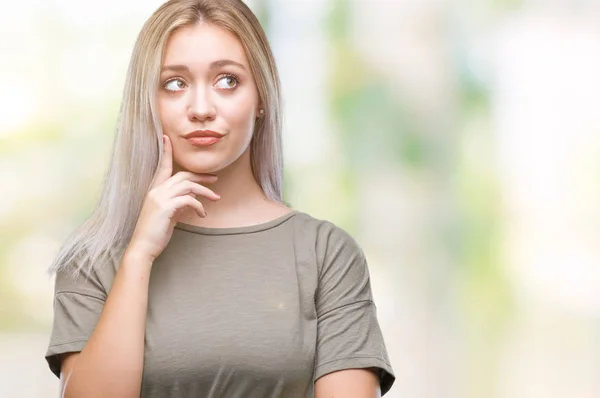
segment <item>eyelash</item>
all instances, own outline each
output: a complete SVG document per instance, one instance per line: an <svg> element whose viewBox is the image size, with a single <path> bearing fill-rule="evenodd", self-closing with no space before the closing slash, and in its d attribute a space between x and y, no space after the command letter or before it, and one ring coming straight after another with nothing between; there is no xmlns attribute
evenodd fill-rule
<svg viewBox="0 0 600 398"><path fill-rule="evenodd" d="M238 87L240 83L240 80L238 76L234 74L230 73L226 73L219 76L218 81L224 78L232 78L234 79L236 83L234 87L227 89L222 89L225 90L232 90ZM181 81L185 83L184 79L180 77L174 77L168 79L164 82L162 86L167 92L174 93L178 91L179 90L170 90L165 87L172 81L180 80Z"/></svg>

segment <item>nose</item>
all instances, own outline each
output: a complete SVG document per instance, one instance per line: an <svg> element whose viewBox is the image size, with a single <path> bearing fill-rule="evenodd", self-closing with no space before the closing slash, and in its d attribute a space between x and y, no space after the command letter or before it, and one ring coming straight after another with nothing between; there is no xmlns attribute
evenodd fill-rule
<svg viewBox="0 0 600 398"><path fill-rule="evenodd" d="M195 87L190 93L188 105L188 116L191 121L197 120L198 121L210 120L215 118L216 114L216 109L212 100L210 89L206 89L205 87Z"/></svg>

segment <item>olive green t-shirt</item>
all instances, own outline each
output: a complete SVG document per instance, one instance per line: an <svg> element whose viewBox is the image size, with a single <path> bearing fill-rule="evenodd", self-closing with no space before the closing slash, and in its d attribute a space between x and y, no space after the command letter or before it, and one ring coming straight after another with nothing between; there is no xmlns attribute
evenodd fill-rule
<svg viewBox="0 0 600 398"><path fill-rule="evenodd" d="M327 373L348 368L377 368L382 393L389 391L395 379L378 322L370 284L369 272L363 251L351 236L331 222L317 219L303 212L294 211L264 224L232 228L207 228L178 223L169 244L153 264L150 280L145 337L145 347L141 398L218 397L314 397L314 381ZM94 330L121 260L122 250L110 254L104 262L97 264L74 279L65 272L58 272L55 283L53 328L45 357L53 374L60 375L58 354L81 351Z"/></svg>

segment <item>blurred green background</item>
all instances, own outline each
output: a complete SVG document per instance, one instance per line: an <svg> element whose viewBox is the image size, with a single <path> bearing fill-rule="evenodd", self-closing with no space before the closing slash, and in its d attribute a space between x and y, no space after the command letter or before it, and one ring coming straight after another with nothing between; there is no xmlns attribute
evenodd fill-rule
<svg viewBox="0 0 600 398"><path fill-rule="evenodd" d="M285 198L294 208L335 222L356 237L368 257L378 314L397 379L389 398L600 397L600 23L600 4L596 1L563 1L490 0L474 1L408 0L248 0L267 31L281 72L285 102ZM102 5L70 0L34 0L8 4L0 15L0 355L1 395L12 398L57 396L58 386L43 360L52 320L52 280L44 273L65 237L91 214L107 166L129 55L142 24L162 2L157 0L102 1Z"/></svg>

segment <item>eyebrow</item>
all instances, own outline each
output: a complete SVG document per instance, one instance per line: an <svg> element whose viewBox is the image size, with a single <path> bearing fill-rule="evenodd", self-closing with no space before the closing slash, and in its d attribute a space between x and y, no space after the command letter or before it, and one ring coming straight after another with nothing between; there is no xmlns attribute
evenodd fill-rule
<svg viewBox="0 0 600 398"><path fill-rule="evenodd" d="M228 65L235 66L244 70L247 68L242 64L238 62L231 60L223 59L221 60L214 61L208 66L211 70L220 68ZM189 72L189 68L185 65L167 65L162 67L162 72L167 71L171 71L180 72L182 71Z"/></svg>

